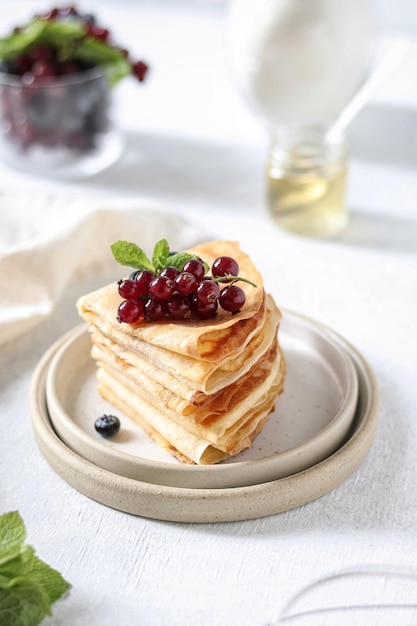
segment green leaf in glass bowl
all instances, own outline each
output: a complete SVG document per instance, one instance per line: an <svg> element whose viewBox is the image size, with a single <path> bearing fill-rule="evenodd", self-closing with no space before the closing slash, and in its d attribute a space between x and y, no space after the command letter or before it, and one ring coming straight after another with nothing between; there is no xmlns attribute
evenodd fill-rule
<svg viewBox="0 0 417 626"><path fill-rule="evenodd" d="M38 18L31 21L27 26L15 33L7 37L0 39L0 58L7 60L12 59L26 53L36 45L48 45L57 48L68 46L69 43L78 44L79 39L83 37L86 31L85 24L79 21L71 20L64 22L46 20Z"/></svg>
<svg viewBox="0 0 417 626"><path fill-rule="evenodd" d="M119 50L110 47L100 40L89 37L85 37L78 45L74 51L74 57L89 62L94 65L99 66L107 76L109 84L112 86L131 73L131 68L129 63Z"/></svg>
<svg viewBox="0 0 417 626"><path fill-rule="evenodd" d="M92 36L89 36L86 23L79 19L70 19L65 21L36 18L25 27L17 32L7 37L0 39L0 59L8 61L28 53L37 46L47 46L55 49L59 61L74 60L82 60L101 69L107 78L109 86L113 86L132 72L130 63L120 49Z"/></svg>

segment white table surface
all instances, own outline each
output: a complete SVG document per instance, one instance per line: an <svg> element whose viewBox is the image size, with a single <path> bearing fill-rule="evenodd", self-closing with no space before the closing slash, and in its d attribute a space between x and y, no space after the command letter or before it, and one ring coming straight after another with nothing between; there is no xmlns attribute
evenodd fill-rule
<svg viewBox="0 0 417 626"><path fill-rule="evenodd" d="M348 200L351 219L347 232L333 241L306 240L281 232L268 221L264 208L263 173L266 145L265 131L240 101L231 84L223 58L221 12L152 5L89 3L137 55L148 59L153 68L147 83L139 87L128 80L119 90L119 119L128 136L125 154L112 169L85 181L65 185L29 177L0 165L1 186L20 190L36 188L107 197L125 195L142 201L155 200L195 222L211 236L237 239L254 258L278 304L326 323L361 350L378 379L381 401L379 429L370 453L357 472L327 496L295 510L268 518L236 523L194 525L153 521L112 510L81 495L57 476L42 457L31 430L28 397L31 378L37 362L52 342L78 321L73 302L88 286L80 283L71 288L52 315L29 333L0 347L0 511L19 510L27 526L28 540L43 559L60 570L73 586L68 597L54 605L54 614L44 622L55 626L218 625L262 626L275 621L285 603L303 586L339 569L369 565L417 568L417 353L417 54L411 50L409 59L358 121L353 131ZM23 19L40 5L23 1L3 4L0 11L5 26Z"/></svg>

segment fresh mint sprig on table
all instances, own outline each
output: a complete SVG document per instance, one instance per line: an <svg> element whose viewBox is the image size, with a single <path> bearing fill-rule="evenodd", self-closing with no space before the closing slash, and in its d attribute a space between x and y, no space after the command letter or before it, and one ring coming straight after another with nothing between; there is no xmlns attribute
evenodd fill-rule
<svg viewBox="0 0 417 626"><path fill-rule="evenodd" d="M186 252L171 253L169 245L166 239L162 239L155 244L151 260L140 247L131 242L120 240L111 245L111 250L116 261L122 265L139 270L147 269L157 274L166 267L171 266L181 270L185 262L192 259L197 259L197 256ZM206 271L209 271L209 266L203 261Z"/></svg>
<svg viewBox="0 0 417 626"><path fill-rule="evenodd" d="M61 574L37 557L33 548L25 543L26 537L26 530L22 519L17 510L0 515L0 626L38 626L47 615L52 615L51 605L70 589L71 585L65 581Z"/></svg>

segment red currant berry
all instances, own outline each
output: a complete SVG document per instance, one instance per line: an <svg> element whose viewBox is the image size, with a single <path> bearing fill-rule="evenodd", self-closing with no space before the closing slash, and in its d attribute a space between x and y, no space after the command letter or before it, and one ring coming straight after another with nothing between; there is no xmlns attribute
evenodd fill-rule
<svg viewBox="0 0 417 626"><path fill-rule="evenodd" d="M175 284L173 280L166 276L156 276L151 282L149 286L149 294L160 300L167 300L173 293L175 288Z"/></svg>
<svg viewBox="0 0 417 626"><path fill-rule="evenodd" d="M218 284L209 279L205 279L200 282L197 286L195 293L196 298L201 302L206 304L214 302L218 300L220 293L220 289Z"/></svg>
<svg viewBox="0 0 417 626"><path fill-rule="evenodd" d="M139 321L143 316L143 307L142 302L134 300L125 300L118 306L118 314L117 318L119 322L125 322L123 323L133 324Z"/></svg>
<svg viewBox="0 0 417 626"><path fill-rule="evenodd" d="M50 20L54 20L59 14L59 9L57 8L55 8L51 10L44 14L44 19Z"/></svg>
<svg viewBox="0 0 417 626"><path fill-rule="evenodd" d="M167 311L170 316L175 319L188 319L191 315L191 309L189 299L184 295L178 293L174 293L169 299L166 304Z"/></svg>
<svg viewBox="0 0 417 626"><path fill-rule="evenodd" d="M76 61L71 61L69 60L64 62L59 65L59 72L61 75L65 75L77 73L79 70L79 66Z"/></svg>
<svg viewBox="0 0 417 626"><path fill-rule="evenodd" d="M191 259L186 261L183 266L182 271L190 273L196 277L198 283L204 278L205 270L204 264L198 259Z"/></svg>
<svg viewBox="0 0 417 626"><path fill-rule="evenodd" d="M238 276L239 272L239 266L236 260L228 256L222 256L217 258L214 262L212 266L212 274L214 278L219 278L223 277L227 275Z"/></svg>
<svg viewBox="0 0 417 626"><path fill-rule="evenodd" d="M219 302L220 306L226 311L234 313L240 311L244 304L246 299L245 292L238 286L234 285L230 285L222 289L220 293Z"/></svg>
<svg viewBox="0 0 417 626"><path fill-rule="evenodd" d="M87 35L105 42L108 40L109 36L109 32L106 28L101 28L93 24L87 24L86 27L87 31Z"/></svg>
<svg viewBox="0 0 417 626"><path fill-rule="evenodd" d="M179 271L176 267L172 266L166 266L160 273L161 276L166 276L173 280L178 276L180 272Z"/></svg>
<svg viewBox="0 0 417 626"><path fill-rule="evenodd" d="M165 316L165 310L164 303L152 297L147 300L143 306L144 313L144 317L146 322L157 321L162 320Z"/></svg>
<svg viewBox="0 0 417 626"><path fill-rule="evenodd" d="M130 279L129 279L119 281L118 286L118 292L121 297L125 299L138 299L142 295L138 283Z"/></svg>
<svg viewBox="0 0 417 626"><path fill-rule="evenodd" d="M141 61L138 61L132 64L132 72L135 77L141 82L144 81L146 75L148 71L148 65Z"/></svg>
<svg viewBox="0 0 417 626"><path fill-rule="evenodd" d="M21 56L15 60L15 73L21 76L25 74L30 72L32 67L32 59L28 56ZM33 79L33 74L32 77Z"/></svg>
<svg viewBox="0 0 417 626"><path fill-rule="evenodd" d="M39 45L35 48L30 51L30 57L35 61L52 61L54 54L52 48L45 45Z"/></svg>
<svg viewBox="0 0 417 626"><path fill-rule="evenodd" d="M63 17L71 15L78 15L78 13L75 7L71 5L69 6L61 7L58 9L59 15Z"/></svg>
<svg viewBox="0 0 417 626"><path fill-rule="evenodd" d="M137 270L131 274L129 278L136 281L140 287L141 295L149 295L149 287L151 282L155 277L154 271L146 270Z"/></svg>
<svg viewBox="0 0 417 626"><path fill-rule="evenodd" d="M218 306L218 302L208 303L203 303L198 300L194 295L191 300L191 308L192 312L197 318L202 319L206 319L213 318L216 314Z"/></svg>
<svg viewBox="0 0 417 626"><path fill-rule="evenodd" d="M192 294L197 285L197 279L191 272L184 272L179 273L175 280L175 286L177 290L180 294L187 295Z"/></svg>
<svg viewBox="0 0 417 626"><path fill-rule="evenodd" d="M34 62L31 71L34 76L38 78L50 78L56 75L55 69L50 62L46 61L39 60Z"/></svg>

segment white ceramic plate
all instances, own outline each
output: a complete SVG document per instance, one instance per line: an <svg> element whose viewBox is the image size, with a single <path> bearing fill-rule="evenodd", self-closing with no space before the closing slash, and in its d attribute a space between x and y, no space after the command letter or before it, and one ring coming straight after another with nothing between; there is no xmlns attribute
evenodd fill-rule
<svg viewBox="0 0 417 626"><path fill-rule="evenodd" d="M30 400L33 430L40 450L51 467L69 484L83 494L107 506L132 514L162 520L198 523L238 521L263 517L283 512L308 503L326 494L345 480L357 469L367 455L375 435L378 421L379 403L377 386L372 372L361 354L339 336L327 330L328 334L341 346L353 361L358 378L359 390L357 405L352 427L345 443L335 452L319 463L303 471L281 479L244 487L215 489L190 489L158 485L124 477L104 469L88 461L70 449L57 435L51 423L46 404L46 378L52 358L66 337L54 344L42 358L33 376Z"/></svg>
<svg viewBox="0 0 417 626"><path fill-rule="evenodd" d="M212 466L183 465L167 452L154 444L138 426L101 398L97 392L96 365L90 356L91 342L85 324L75 329L52 358L47 374L46 393L47 406L53 426L61 440L81 456L102 468L129 478L167 486L194 488L225 488L245 486L285 477L303 470L325 459L339 447L348 435L357 405L358 387L357 375L351 358L325 330L290 313L285 313L279 334L286 358L288 371L283 395L278 399L275 412L271 415L266 426L254 442L254 447L223 463ZM117 414L121 421L121 429L116 436L106 439L95 433L94 420L104 413Z"/></svg>

